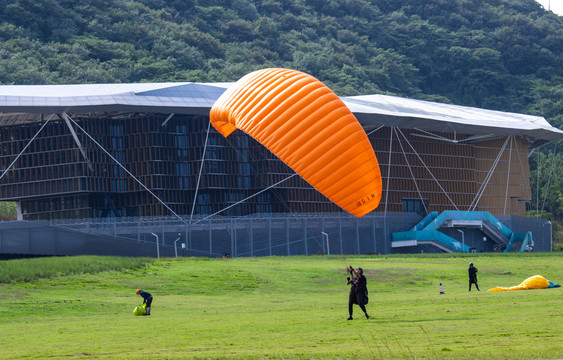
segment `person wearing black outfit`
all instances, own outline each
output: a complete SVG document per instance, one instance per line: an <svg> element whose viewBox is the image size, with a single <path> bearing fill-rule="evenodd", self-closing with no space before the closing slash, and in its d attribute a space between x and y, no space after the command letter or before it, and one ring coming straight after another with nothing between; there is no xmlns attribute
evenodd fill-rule
<svg viewBox="0 0 563 360"><path fill-rule="evenodd" d="M347 279L347 284L351 286L349 296L349 302L348 306L349 310L349 318L346 320L353 320L353 305L355 304L359 305L362 311L364 312L366 319L370 319L365 306L368 302L367 278L363 274L363 268L354 269L350 266L348 269L351 275L356 275L351 279L349 276Z"/></svg>
<svg viewBox="0 0 563 360"><path fill-rule="evenodd" d="M476 267L475 268L472 262L469 265L468 271L469 279L469 291L471 291L471 285L474 284L478 291L480 291L478 286L477 279L477 273L478 271Z"/></svg>
<svg viewBox="0 0 563 360"><path fill-rule="evenodd" d="M143 302L144 305L146 302L146 315L151 315L150 313L152 301L153 301L153 296L149 293L148 292L137 289L135 293L143 297L144 301Z"/></svg>

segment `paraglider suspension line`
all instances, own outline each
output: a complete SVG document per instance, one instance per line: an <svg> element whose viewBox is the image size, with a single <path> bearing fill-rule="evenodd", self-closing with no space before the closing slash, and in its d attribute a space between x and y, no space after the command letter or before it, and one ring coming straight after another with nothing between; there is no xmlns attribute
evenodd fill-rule
<svg viewBox="0 0 563 360"><path fill-rule="evenodd" d="M476 207L485 190L488 183L492 177L493 174L508 143L509 139L509 137L508 136L505 142L499 152L499 153L487 175L483 183L477 193L476 196L471 204L468 209L468 211L473 211Z"/></svg>
<svg viewBox="0 0 563 360"><path fill-rule="evenodd" d="M197 197L200 183L201 176L203 168L208 141L211 124L209 121L205 139L203 152L201 161L200 166L199 173L196 186L196 190L195 190L193 202L189 221L189 224L191 224L195 207Z"/></svg>
<svg viewBox="0 0 563 360"><path fill-rule="evenodd" d="M72 122L76 126L105 153L117 164L130 176L144 189L152 195L156 199L167 209L175 216L179 219L185 224L187 224L186 221L175 212L154 193L146 186L139 180L129 171L114 157L99 143L79 125L69 116L68 117Z"/></svg>
<svg viewBox="0 0 563 360"><path fill-rule="evenodd" d="M545 203L550 186L551 182L552 172L553 174L553 168L556 156L557 143L554 143L554 150L553 150L551 166L547 184L542 205L540 216L539 218L541 219L543 214L544 206L545 208ZM539 162L538 164L538 169L539 167ZM539 182L538 185L539 187Z"/></svg>
<svg viewBox="0 0 563 360"><path fill-rule="evenodd" d="M457 206L436 178L431 171L424 162L418 153L413 147L404 134L401 130L397 128L398 133L404 138L406 142L422 164L436 183L438 186L442 191L455 208L457 210L459 210Z"/></svg>
<svg viewBox="0 0 563 360"><path fill-rule="evenodd" d="M258 195L263 192L280 184L284 182L297 175L297 173L295 173L286 178L281 180L274 184L256 193L229 206L202 219L195 222L193 224L197 224L206 220L222 212L243 202L249 199Z"/></svg>
<svg viewBox="0 0 563 360"><path fill-rule="evenodd" d="M428 210L424 201L420 190L415 177L412 171L412 169L407 157L403 146L399 136L397 134L397 139L403 154L405 161L407 164L408 169L412 178L418 193L419 197L424 208L425 213L428 213ZM391 129L395 129L397 128L393 128Z"/></svg>

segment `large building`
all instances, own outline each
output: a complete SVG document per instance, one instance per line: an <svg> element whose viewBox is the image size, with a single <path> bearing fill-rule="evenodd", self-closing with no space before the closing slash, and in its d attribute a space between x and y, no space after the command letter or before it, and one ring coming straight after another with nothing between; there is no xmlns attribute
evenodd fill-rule
<svg viewBox="0 0 563 360"><path fill-rule="evenodd" d="M142 84L52 85L46 86L0 86L0 194L2 201L15 201L18 205L18 219L23 220L130 218L168 216L208 218L214 215L225 217L257 216L271 214L293 216L297 214L334 214L342 211L298 176L260 144L240 131L225 139L209 125L209 109L229 85L224 83L148 83ZM363 125L378 158L383 181L382 201L374 213L384 217L399 213L415 213L422 217L432 212L455 211L484 211L503 216L524 216L532 194L529 178L528 153L538 146L563 138L563 132L552 127L541 117L435 103L381 95L367 95L341 98Z"/></svg>

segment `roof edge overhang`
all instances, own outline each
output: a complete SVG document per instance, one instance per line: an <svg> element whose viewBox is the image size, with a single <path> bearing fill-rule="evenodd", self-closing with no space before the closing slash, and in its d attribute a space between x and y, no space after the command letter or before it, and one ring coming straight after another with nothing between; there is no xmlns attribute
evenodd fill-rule
<svg viewBox="0 0 563 360"><path fill-rule="evenodd" d="M181 82L175 83L98 84L70 85L10 85L0 86L0 114L10 113L70 113L123 112L168 113L198 115L207 115L215 102L232 83L201 83ZM383 95L361 95L363 96L340 97L366 129L383 126L407 129L418 129L430 132L506 136L512 135L525 137L534 148L545 143L563 139L563 131L553 127L542 117L447 104ZM0 115L0 126L4 126Z"/></svg>

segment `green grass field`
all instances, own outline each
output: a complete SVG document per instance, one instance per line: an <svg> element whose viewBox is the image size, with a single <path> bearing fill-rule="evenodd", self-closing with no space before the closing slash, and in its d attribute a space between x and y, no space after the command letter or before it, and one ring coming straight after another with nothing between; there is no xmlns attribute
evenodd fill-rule
<svg viewBox="0 0 563 360"><path fill-rule="evenodd" d="M563 253L527 253L523 254L500 254L385 256L327 256L220 259L197 258L156 260L101 257L80 257L13 260L0 262L0 270L4 276L0 278L0 359L69 358L98 359L350 359L554 359L563 357L563 288L495 293L486 292L492 287L517 285L529 276L538 274L563 285ZM346 321L348 292L345 267L349 265L363 267L368 278L370 320L366 320L356 306L354 321ZM136 287L154 294L152 316L134 317L131 311L143 301L135 292ZM472 260L479 270L480 292L467 290L467 267ZM439 295L439 282L444 284L446 295Z"/></svg>

